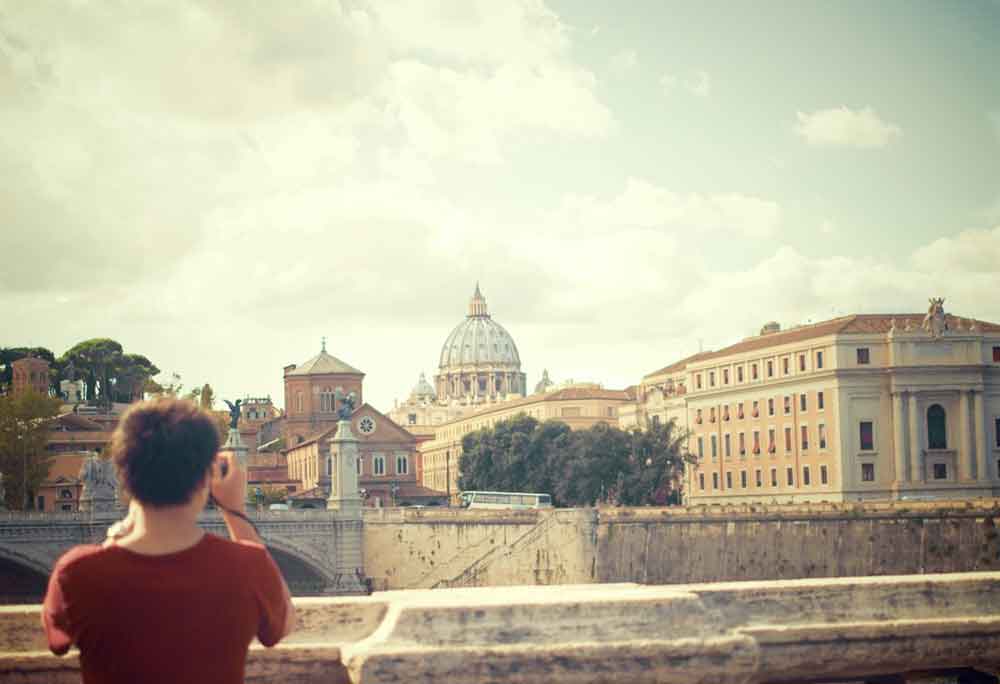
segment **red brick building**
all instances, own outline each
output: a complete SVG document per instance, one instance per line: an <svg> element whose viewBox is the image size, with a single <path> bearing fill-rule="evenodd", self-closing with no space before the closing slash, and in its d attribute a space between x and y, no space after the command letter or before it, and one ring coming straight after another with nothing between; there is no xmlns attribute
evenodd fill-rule
<svg viewBox="0 0 1000 684"><path fill-rule="evenodd" d="M17 396L27 391L32 390L46 396L48 395L50 386L49 372L50 368L48 362L40 358L29 356L12 362L12 382L13 394Z"/></svg>
<svg viewBox="0 0 1000 684"><path fill-rule="evenodd" d="M326 353L325 341L320 353L299 366L292 364L284 368L285 418L282 430L286 448L291 448L324 431L337 425L337 413L340 403L336 398L338 390L345 395L355 392L355 407L363 404L362 383L365 373Z"/></svg>

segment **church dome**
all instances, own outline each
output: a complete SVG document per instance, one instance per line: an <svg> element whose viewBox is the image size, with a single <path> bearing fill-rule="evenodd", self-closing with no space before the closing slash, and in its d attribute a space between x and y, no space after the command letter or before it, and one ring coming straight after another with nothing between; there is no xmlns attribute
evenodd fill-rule
<svg viewBox="0 0 1000 684"><path fill-rule="evenodd" d="M445 341L441 351L439 367L443 370L471 366L489 366L519 370L520 360L517 348L511 335L498 323L491 318L488 312L485 299L482 295L477 284L475 292L470 303L470 311L464 321L454 328Z"/></svg>
<svg viewBox="0 0 1000 684"><path fill-rule="evenodd" d="M428 399L432 400L436 398L436 393L434 389L426 379L425 373L421 373L418 381L411 392L411 398L419 400L422 399Z"/></svg>

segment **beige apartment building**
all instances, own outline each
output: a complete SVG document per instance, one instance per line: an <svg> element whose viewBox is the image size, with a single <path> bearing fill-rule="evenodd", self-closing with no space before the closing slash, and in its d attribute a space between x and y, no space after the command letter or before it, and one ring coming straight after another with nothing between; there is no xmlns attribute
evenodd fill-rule
<svg viewBox="0 0 1000 684"><path fill-rule="evenodd" d="M942 300L933 300L929 314L853 315L782 331L772 322L757 335L721 350L696 354L642 378L636 405L621 412L622 427L672 419L689 432L688 447L698 463L687 471L685 488L688 503L844 501L875 499L963 498L1000 495L1000 325L944 314Z"/></svg>
<svg viewBox="0 0 1000 684"><path fill-rule="evenodd" d="M566 423L573 429L587 429L600 422L617 425L619 408L634 404L634 395L624 390L607 390L594 383L586 383L506 401L436 427L434 438L417 446L422 456L423 487L445 492L455 501L458 493L459 460L462 453L462 439L466 434L520 414L525 414L541 421L556 419Z"/></svg>

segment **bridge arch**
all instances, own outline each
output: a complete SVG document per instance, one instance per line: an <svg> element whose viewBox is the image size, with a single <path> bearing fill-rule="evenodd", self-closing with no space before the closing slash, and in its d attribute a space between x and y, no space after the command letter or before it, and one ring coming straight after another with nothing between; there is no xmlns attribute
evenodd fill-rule
<svg viewBox="0 0 1000 684"><path fill-rule="evenodd" d="M41 603L45 593L51 569L47 562L21 554L8 547L0 546L0 604L26 604Z"/></svg>
<svg viewBox="0 0 1000 684"><path fill-rule="evenodd" d="M329 564L325 567L296 547L280 539L264 537L263 541L274 559L294 596L322 595L327 587L333 586L335 581L332 571L333 564L331 558Z"/></svg>

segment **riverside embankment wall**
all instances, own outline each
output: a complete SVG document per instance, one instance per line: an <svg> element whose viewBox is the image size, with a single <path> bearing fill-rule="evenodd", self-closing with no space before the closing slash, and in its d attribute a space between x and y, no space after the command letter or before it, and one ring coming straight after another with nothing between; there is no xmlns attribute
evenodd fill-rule
<svg viewBox="0 0 1000 684"><path fill-rule="evenodd" d="M715 506L681 508L611 508L540 511L399 510L366 511L364 531L365 568L376 589L622 582L657 584L820 577L836 577L1000 570L1000 500L979 500L972 502L926 502L842 504Z"/></svg>

